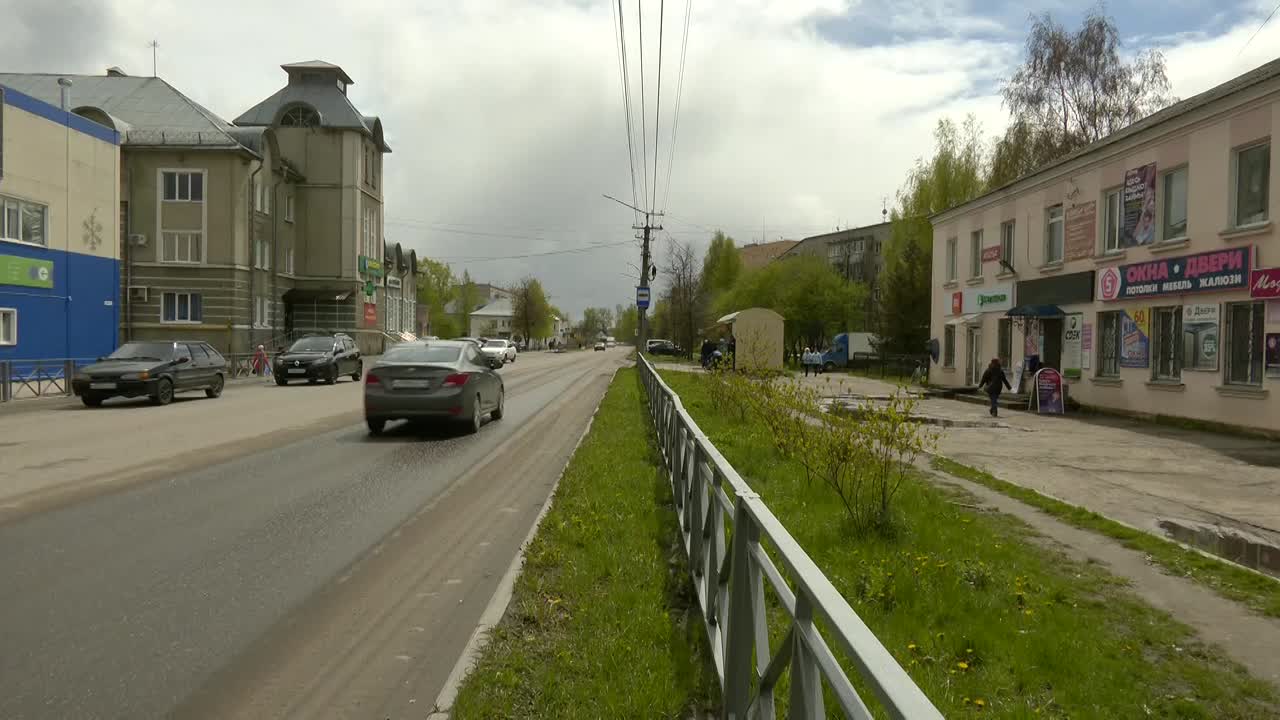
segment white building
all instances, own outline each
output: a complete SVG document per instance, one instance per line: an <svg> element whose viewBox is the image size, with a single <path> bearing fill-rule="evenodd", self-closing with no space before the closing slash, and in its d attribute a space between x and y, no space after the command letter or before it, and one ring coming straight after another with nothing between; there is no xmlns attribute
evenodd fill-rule
<svg viewBox="0 0 1280 720"><path fill-rule="evenodd" d="M473 337L500 338L511 338L513 330L513 310L510 298L504 297L494 300L469 314L469 335Z"/></svg>

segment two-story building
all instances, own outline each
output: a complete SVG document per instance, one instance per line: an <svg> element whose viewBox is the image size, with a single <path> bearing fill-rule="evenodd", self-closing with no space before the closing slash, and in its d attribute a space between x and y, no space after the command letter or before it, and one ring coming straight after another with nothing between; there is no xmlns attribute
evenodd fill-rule
<svg viewBox="0 0 1280 720"><path fill-rule="evenodd" d="M21 361L67 359L90 360L116 349L119 298L118 178L120 170L119 134L70 111L66 94L74 89L71 78L48 77L55 89L52 103L22 91L0 76L0 360L16 361L19 375L26 364Z"/></svg>
<svg viewBox="0 0 1280 720"><path fill-rule="evenodd" d="M992 357L1000 357L1009 370L1032 359L1061 371L1069 384L1069 397L1088 405L1136 414L1178 416L1280 431L1280 403L1268 397L1273 383L1280 380L1280 249L1271 209L1280 206L1271 142L1280 132L1280 59L1163 110L1008 185L934 216L932 332L941 349L931 379L949 387L973 386Z"/></svg>

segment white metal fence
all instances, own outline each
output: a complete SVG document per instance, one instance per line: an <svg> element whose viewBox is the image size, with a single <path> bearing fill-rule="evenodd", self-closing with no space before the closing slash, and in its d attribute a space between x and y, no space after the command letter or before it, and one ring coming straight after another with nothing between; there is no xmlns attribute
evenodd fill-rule
<svg viewBox="0 0 1280 720"><path fill-rule="evenodd" d="M847 657L881 709L890 717L914 720L940 720L942 716L780 522L700 430L679 399L642 355L637 362L672 488L683 539L723 695L724 717L733 720L776 717L775 689L784 672L789 672L789 717L808 720L826 717L823 687L828 688L846 717L860 719L873 717L828 643L828 639ZM789 619L786 634L777 648L771 649L765 581ZM771 547L783 566L776 565L766 548Z"/></svg>

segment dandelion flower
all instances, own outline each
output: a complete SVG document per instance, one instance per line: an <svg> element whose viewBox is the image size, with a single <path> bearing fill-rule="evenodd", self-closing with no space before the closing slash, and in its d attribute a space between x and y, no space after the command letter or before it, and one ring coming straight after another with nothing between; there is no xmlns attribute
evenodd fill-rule
<svg viewBox="0 0 1280 720"><path fill-rule="evenodd" d="M978 698L974 700L974 704L980 708L985 707L986 703L982 698Z"/></svg>
<svg viewBox="0 0 1280 720"><path fill-rule="evenodd" d="M957 667L962 670L967 670L969 667L968 663L963 661L961 661L957 663Z"/></svg>

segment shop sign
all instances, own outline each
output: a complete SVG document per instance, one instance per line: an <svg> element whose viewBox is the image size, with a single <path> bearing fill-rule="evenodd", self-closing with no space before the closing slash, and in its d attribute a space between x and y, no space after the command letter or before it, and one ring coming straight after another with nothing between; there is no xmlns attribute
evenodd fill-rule
<svg viewBox="0 0 1280 720"><path fill-rule="evenodd" d="M0 285L13 285L37 288L50 289L54 287L54 263L50 261L18 256L0 255Z"/></svg>
<svg viewBox="0 0 1280 720"><path fill-rule="evenodd" d="M1063 383L1062 375L1056 370L1048 366L1037 371L1034 380L1034 388L1036 400L1036 409L1039 414L1064 414Z"/></svg>
<svg viewBox="0 0 1280 720"><path fill-rule="evenodd" d="M381 277L382 273L382 264L376 259L361 255L358 260L359 264L359 272L369 274L375 277Z"/></svg>
<svg viewBox="0 0 1280 720"><path fill-rule="evenodd" d="M982 249L981 259L983 263L991 262L995 262L999 260L1001 255L1001 247L998 245L994 246L988 247Z"/></svg>
<svg viewBox="0 0 1280 720"><path fill-rule="evenodd" d="M1267 333L1265 336L1265 374L1269 377L1275 377L1280 376L1280 333Z"/></svg>
<svg viewBox="0 0 1280 720"><path fill-rule="evenodd" d="M1111 301L1176 294L1239 289L1249 285L1253 251L1252 246L1248 246L1110 267L1097 273L1097 297L1104 301Z"/></svg>
<svg viewBox="0 0 1280 720"><path fill-rule="evenodd" d="M375 292L376 288L375 284L371 281L366 281L363 287L363 291L366 296L373 296Z"/></svg>
<svg viewBox="0 0 1280 720"><path fill-rule="evenodd" d="M1061 357L1063 375L1069 378L1081 378L1082 358L1083 315L1079 313L1067 314L1064 319L1062 359Z"/></svg>
<svg viewBox="0 0 1280 720"><path fill-rule="evenodd" d="M1013 306L1013 284L1008 284L989 288L970 288L963 291L962 312L966 314L1009 311Z"/></svg>
<svg viewBox="0 0 1280 720"><path fill-rule="evenodd" d="M1123 247L1132 247L1152 244L1154 240L1156 220L1156 163L1151 163L1144 166L1126 171L1122 193L1124 220L1121 241Z"/></svg>
<svg viewBox="0 0 1280 720"><path fill-rule="evenodd" d="M386 280L387 286L391 288L399 288L402 286L402 282L400 278L392 276L388 276Z"/></svg>
<svg viewBox="0 0 1280 720"><path fill-rule="evenodd" d="M1094 302L1095 271L1085 271L1018 282L1016 288L1016 295L1020 304L1027 305L1068 305Z"/></svg>
<svg viewBox="0 0 1280 720"><path fill-rule="evenodd" d="M1145 308L1130 310L1125 310L1121 318L1121 338L1122 344L1121 355L1119 363L1121 367L1130 368L1148 368L1149 361L1150 310Z"/></svg>
<svg viewBox="0 0 1280 720"><path fill-rule="evenodd" d="M1064 243L1064 256L1067 261L1077 260L1089 258L1093 254L1096 243L1096 229L1097 221L1096 200L1071 206L1065 212Z"/></svg>
<svg viewBox="0 0 1280 720"><path fill-rule="evenodd" d="M951 298L951 315L958 315L962 313L963 309L963 292L957 291L952 293Z"/></svg>
<svg viewBox="0 0 1280 720"><path fill-rule="evenodd" d="M365 302L364 305L364 323L367 328L373 328L377 327L377 304Z"/></svg>
<svg viewBox="0 0 1280 720"><path fill-rule="evenodd" d="M1250 278L1250 297L1257 299L1280 299L1280 268L1261 268L1252 270Z"/></svg>

